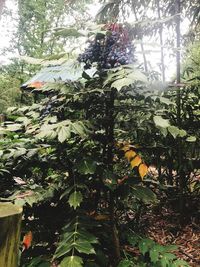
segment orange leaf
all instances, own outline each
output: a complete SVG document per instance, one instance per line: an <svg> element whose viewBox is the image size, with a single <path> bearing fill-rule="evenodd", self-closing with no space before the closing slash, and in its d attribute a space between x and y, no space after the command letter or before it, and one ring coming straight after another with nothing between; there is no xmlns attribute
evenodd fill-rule
<svg viewBox="0 0 200 267"><path fill-rule="evenodd" d="M125 156L128 160L129 161L133 158L134 158L135 155L136 157L136 152L132 150L130 150L126 152L125 155Z"/></svg>
<svg viewBox="0 0 200 267"><path fill-rule="evenodd" d="M31 245L32 241L33 236L32 238L32 232L30 231L24 236L23 240L23 244L24 250L27 249L29 249Z"/></svg>
<svg viewBox="0 0 200 267"><path fill-rule="evenodd" d="M146 174L148 173L148 169L147 165L143 163L143 165L142 163L139 167L139 173L142 179L143 179Z"/></svg>
<svg viewBox="0 0 200 267"><path fill-rule="evenodd" d="M137 166L139 166L139 165L142 161L140 156L136 156L131 162L132 169L133 168Z"/></svg>

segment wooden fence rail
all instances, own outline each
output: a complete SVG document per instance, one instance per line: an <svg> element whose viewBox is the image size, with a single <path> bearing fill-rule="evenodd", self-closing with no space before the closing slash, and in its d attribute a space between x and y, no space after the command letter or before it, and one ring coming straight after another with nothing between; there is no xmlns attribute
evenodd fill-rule
<svg viewBox="0 0 200 267"><path fill-rule="evenodd" d="M22 208L12 204L4 203L0 203L0 267L17 267L18 265L19 246L20 242L20 232L21 224L22 212Z"/></svg>

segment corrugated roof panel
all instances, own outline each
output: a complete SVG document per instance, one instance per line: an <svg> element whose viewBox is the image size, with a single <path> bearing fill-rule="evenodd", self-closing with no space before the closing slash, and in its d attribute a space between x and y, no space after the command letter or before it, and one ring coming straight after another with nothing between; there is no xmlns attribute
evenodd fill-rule
<svg viewBox="0 0 200 267"><path fill-rule="evenodd" d="M83 69L81 68L74 69L71 62L61 65L53 66L45 67L45 68L40 70L38 73L20 87L23 88L28 88L30 84L33 84L37 82L43 83L52 82L59 81L57 80L66 81L70 80L72 81L76 80L82 76Z"/></svg>

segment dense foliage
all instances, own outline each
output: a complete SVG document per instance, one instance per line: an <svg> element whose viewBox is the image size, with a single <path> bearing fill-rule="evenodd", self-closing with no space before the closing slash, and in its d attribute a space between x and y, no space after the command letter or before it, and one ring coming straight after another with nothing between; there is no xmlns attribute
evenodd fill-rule
<svg viewBox="0 0 200 267"><path fill-rule="evenodd" d="M199 140L200 136L199 125L199 64L196 58L198 47L193 46L190 57L186 58L182 77L183 81L166 85L154 80L155 76L147 71L145 53L143 53L144 66L137 63L127 26L113 22L96 28L89 36L90 44L74 63L69 61L70 70L81 74L78 80L64 82L60 80L44 85L37 103L21 107L10 107L7 112L7 120L0 126L0 201L9 201L24 206L23 233L28 233L28 238L33 237L33 245L25 244L21 259L21 266L28 267L59 265L63 267L117 267L141 266L148 267L175 267L188 266L187 263L177 258L175 254L176 246L163 246L144 236L144 225L140 222L143 215L149 209L159 209L161 200L173 205L173 209L180 213L179 220L182 225L196 208L189 201L198 197L200 192L199 173ZM58 35L82 37L86 34L71 27L55 29L54 35L48 44L44 41L49 39L48 25L52 19L52 13L46 13L47 5L56 6L56 1L24 2L20 1L21 20L18 34L24 44L20 48L23 54L30 56L45 56L63 49ZM136 19L136 26L131 31L135 38L159 28L160 41L162 45L162 30L160 25L170 24L172 19L161 20L147 26L146 21L143 28L137 18L139 13L145 17L145 3L129 1L126 7L123 0L104 5L102 11L104 20L109 11L115 19L120 15L120 6L127 12L127 8L131 3ZM170 10L160 1L156 8L166 14L174 16L177 10L173 4ZM29 25L25 17L30 19L33 35L22 35L22 28L28 29ZM165 81L164 58L161 50L162 71L163 81ZM61 16L63 2L59 0L58 12ZM50 59L60 59L60 55L54 56ZM33 23L37 19L38 29Z"/></svg>
<svg viewBox="0 0 200 267"><path fill-rule="evenodd" d="M20 100L21 93L19 87L20 89L20 82L19 80L15 78L11 78L9 75L3 74L1 75L0 76L0 113L5 113L8 107L10 106L14 106L17 104L19 104Z"/></svg>

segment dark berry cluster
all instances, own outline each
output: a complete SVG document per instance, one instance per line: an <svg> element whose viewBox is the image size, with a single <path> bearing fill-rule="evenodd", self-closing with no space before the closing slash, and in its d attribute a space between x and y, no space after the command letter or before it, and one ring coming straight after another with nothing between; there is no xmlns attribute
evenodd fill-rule
<svg viewBox="0 0 200 267"><path fill-rule="evenodd" d="M96 62L98 65L98 67L107 69L123 65L129 64L134 62L134 48L131 42L131 38L130 37L127 29L121 25L114 23L116 24L110 24L105 26L106 35L101 34L97 34L94 40L90 42L90 44L83 54L79 55L78 60L85 63L86 67L90 67L92 63Z"/></svg>
<svg viewBox="0 0 200 267"><path fill-rule="evenodd" d="M54 99L52 99L50 98L41 112L40 117L40 119L43 119L49 115L52 115L52 110L55 104L56 100Z"/></svg>

